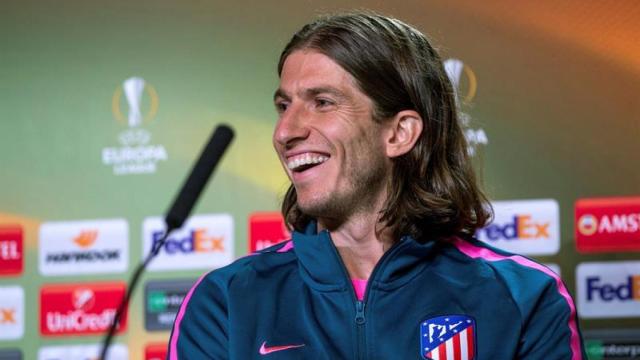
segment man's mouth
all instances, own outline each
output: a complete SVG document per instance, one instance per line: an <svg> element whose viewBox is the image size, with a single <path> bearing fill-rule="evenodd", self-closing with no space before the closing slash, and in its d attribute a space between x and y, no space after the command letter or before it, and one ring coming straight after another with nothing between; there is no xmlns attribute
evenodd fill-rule
<svg viewBox="0 0 640 360"><path fill-rule="evenodd" d="M287 166L291 171L296 172L301 172L323 163L329 159L329 157L324 155L315 154L309 153L298 154L287 159Z"/></svg>

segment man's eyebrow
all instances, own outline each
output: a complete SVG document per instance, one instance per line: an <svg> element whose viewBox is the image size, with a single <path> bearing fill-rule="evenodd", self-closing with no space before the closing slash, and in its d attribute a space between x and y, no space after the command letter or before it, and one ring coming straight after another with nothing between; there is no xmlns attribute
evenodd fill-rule
<svg viewBox="0 0 640 360"><path fill-rule="evenodd" d="M282 98L286 100L290 100L290 97L286 94L284 90L280 88L279 88L274 92L273 99L274 101L279 98Z"/></svg>
<svg viewBox="0 0 640 360"><path fill-rule="evenodd" d="M304 91L305 95L310 97L315 96L321 94L330 94L340 99L347 99L350 97L342 91L334 87L328 86L322 86L318 87L310 88ZM275 102L279 97L286 100L290 100L291 98L283 89L279 88L274 92L273 98Z"/></svg>
<svg viewBox="0 0 640 360"><path fill-rule="evenodd" d="M335 96L340 99L347 99L348 97L344 92L334 87L328 86L323 86L321 87L317 87L308 89L305 91L309 96L313 96L325 93L328 94Z"/></svg>

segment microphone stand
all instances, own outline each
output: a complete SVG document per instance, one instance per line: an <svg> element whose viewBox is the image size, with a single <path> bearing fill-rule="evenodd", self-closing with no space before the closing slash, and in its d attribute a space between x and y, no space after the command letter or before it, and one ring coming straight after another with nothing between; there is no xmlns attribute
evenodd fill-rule
<svg viewBox="0 0 640 360"><path fill-rule="evenodd" d="M130 286L126 289L125 294L118 308L114 317L113 322L109 329L108 333L104 340L99 359L106 360L107 353L121 318L128 304L142 273L153 258L157 255L167 239L169 235L176 228L167 228L167 230L163 236L159 241L155 242L151 250L143 262L139 263L134 272L129 282Z"/></svg>

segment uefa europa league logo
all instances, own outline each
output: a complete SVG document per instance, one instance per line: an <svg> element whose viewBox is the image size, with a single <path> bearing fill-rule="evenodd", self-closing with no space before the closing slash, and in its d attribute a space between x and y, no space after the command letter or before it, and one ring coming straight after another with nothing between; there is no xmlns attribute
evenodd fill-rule
<svg viewBox="0 0 640 360"><path fill-rule="evenodd" d="M475 96L477 88L477 82L475 74L471 68L458 59L448 59L444 61L444 68L455 92L456 96L456 100L462 100L466 103L470 103ZM462 99L461 97L461 82L463 71L467 81L467 90Z"/></svg>
<svg viewBox="0 0 640 360"><path fill-rule="evenodd" d="M444 68L454 90L455 100L458 110L458 117L463 127L468 144L468 150L470 155L474 155L478 145L488 145L488 140L487 136L482 128L476 129L471 129L471 117L469 113L462 111L462 105L470 105L476 95L477 87L477 80L475 74L472 69L461 60L451 58L443 62Z"/></svg>
<svg viewBox="0 0 640 360"><path fill-rule="evenodd" d="M115 90L112 101L112 109L114 116L118 122L128 125L127 130L122 132L118 137L121 144L130 146L142 144L147 144L151 138L151 134L147 131L141 128L142 125L149 122L155 117L158 107L158 97L154 87L139 76L133 76L123 81L122 85ZM122 108L127 108L126 117L123 114Z"/></svg>
<svg viewBox="0 0 640 360"><path fill-rule="evenodd" d="M123 83L123 87L126 99L129 106L128 119L128 123L129 127L137 127L142 123L141 104L142 97L145 86L145 81L140 77L132 77L127 79Z"/></svg>

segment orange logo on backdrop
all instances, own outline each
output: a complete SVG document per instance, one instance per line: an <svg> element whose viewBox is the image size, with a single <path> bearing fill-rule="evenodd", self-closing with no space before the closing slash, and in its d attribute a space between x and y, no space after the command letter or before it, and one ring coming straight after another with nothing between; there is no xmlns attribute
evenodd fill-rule
<svg viewBox="0 0 640 360"><path fill-rule="evenodd" d="M194 250L197 252L202 252L215 251L224 252L224 237L206 236L206 229L197 229L193 231L194 241Z"/></svg>
<svg viewBox="0 0 640 360"><path fill-rule="evenodd" d="M16 324L15 315L16 310L12 308L0 308L0 324Z"/></svg>
<svg viewBox="0 0 640 360"><path fill-rule="evenodd" d="M84 230L86 231L81 231L80 234L73 238L73 242L77 245L82 248L87 248L91 246L95 243L96 240L98 235L98 231L96 230Z"/></svg>

